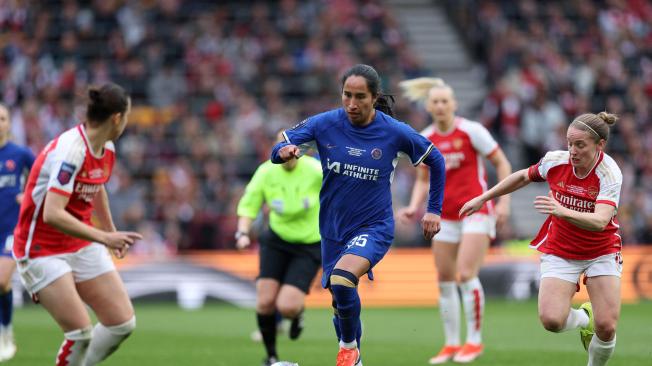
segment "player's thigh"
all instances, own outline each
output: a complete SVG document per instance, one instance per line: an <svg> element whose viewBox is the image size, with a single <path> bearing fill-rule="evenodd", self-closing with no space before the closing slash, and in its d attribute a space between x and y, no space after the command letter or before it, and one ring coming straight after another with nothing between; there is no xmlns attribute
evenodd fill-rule
<svg viewBox="0 0 652 366"><path fill-rule="evenodd" d="M335 265L335 268L351 272L359 278L366 273L369 273L370 278L373 279L372 268L382 260L390 248L393 237L385 233L384 228L372 227L361 229L361 230L353 234L346 241L344 252Z"/></svg>
<svg viewBox="0 0 652 366"><path fill-rule="evenodd" d="M590 300L592 304L596 328L598 331L603 330L610 331L615 330L620 315L621 303L621 282L619 277L615 276L605 276L588 277L586 281L586 285Z"/></svg>
<svg viewBox="0 0 652 366"><path fill-rule="evenodd" d="M335 270L336 269L344 270L354 274L355 276L359 278L370 270L371 264L368 258L361 256L357 254L344 254L338 261L335 266Z"/></svg>
<svg viewBox="0 0 652 366"><path fill-rule="evenodd" d="M457 272L456 273L459 245L459 243L455 242L446 242L437 240L433 240L432 245L432 250L438 274L439 281L455 281Z"/></svg>
<svg viewBox="0 0 652 366"><path fill-rule="evenodd" d="M490 239L489 235L482 233L463 233L459 247L457 261L457 271L460 275L463 281L468 280L478 275L481 266L490 244Z"/></svg>
<svg viewBox="0 0 652 366"><path fill-rule="evenodd" d="M0 255L0 289L4 292L8 291L11 287L11 280L16 266L15 261L11 256L4 255Z"/></svg>
<svg viewBox="0 0 652 366"><path fill-rule="evenodd" d="M576 283L561 279L552 277L546 277L541 279L538 300L538 309L539 315L542 320L562 322L566 319L570 310L571 300L577 289Z"/></svg>
<svg viewBox="0 0 652 366"><path fill-rule="evenodd" d="M91 325L91 321L85 306L76 289L72 273L68 272L61 276L38 291L38 296L40 303L50 314L63 330L65 332L86 328Z"/></svg>
<svg viewBox="0 0 652 366"><path fill-rule="evenodd" d="M125 287L117 271L110 271L92 279L77 283L77 289L81 297L93 310L101 323L107 326L123 324L134 316L134 310L132 304Z"/></svg>

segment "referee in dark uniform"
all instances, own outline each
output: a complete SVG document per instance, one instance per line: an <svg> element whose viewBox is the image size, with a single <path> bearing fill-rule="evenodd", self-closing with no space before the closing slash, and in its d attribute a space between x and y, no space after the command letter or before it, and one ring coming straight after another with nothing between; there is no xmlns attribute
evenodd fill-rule
<svg viewBox="0 0 652 366"><path fill-rule="evenodd" d="M246 188L245 192L238 205L238 230L235 234L237 249L247 248L251 242L249 236L251 225L264 203L270 208L269 229L260 236L259 275L256 284L257 300L256 304L257 322L267 354L262 366L268 366L278 361L276 346L277 323L276 318L277 311L284 317L292 320L289 333L290 339L297 339L303 327L302 319L305 297L321 264L319 224L319 196L322 180L322 171L320 163L313 158L291 159L283 164L277 165L268 161L260 165Z"/></svg>

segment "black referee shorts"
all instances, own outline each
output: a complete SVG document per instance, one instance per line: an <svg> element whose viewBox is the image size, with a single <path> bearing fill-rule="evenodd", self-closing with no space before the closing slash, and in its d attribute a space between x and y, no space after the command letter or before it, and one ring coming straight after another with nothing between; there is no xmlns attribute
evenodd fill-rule
<svg viewBox="0 0 652 366"><path fill-rule="evenodd" d="M259 267L259 274L258 278L269 278L277 280L282 284L293 285L308 294L312 282L321 264L321 253L320 242L308 244L302 244L290 243L282 239L275 233L271 230L267 230L260 238Z"/></svg>

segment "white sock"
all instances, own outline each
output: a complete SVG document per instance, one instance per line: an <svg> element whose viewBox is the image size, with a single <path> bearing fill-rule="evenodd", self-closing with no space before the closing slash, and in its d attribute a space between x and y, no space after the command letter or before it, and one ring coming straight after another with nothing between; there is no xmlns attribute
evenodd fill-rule
<svg viewBox="0 0 652 366"><path fill-rule="evenodd" d="M613 353L615 349L616 341L616 335L612 340L607 342L603 341L598 338L597 334L594 334L590 343L588 350L589 355L588 366L605 366Z"/></svg>
<svg viewBox="0 0 652 366"><path fill-rule="evenodd" d="M482 325L485 301L483 288L478 278L476 277L466 282L460 284L462 299L467 325L467 343L478 344L482 343L481 329Z"/></svg>
<svg viewBox="0 0 652 366"><path fill-rule="evenodd" d="M585 327L589 324L589 318L585 311L581 309L577 309L571 308L564 326L560 332L563 332L580 328Z"/></svg>
<svg viewBox="0 0 652 366"><path fill-rule="evenodd" d="M460 300L456 282L440 282L439 285L440 294L439 301L439 310L444 328L445 339L446 345L460 346L461 317L460 306Z"/></svg>
<svg viewBox="0 0 652 366"><path fill-rule="evenodd" d="M85 366L94 366L105 359L115 351L118 347L131 333L135 328L136 322L135 316L123 324L112 326L105 326L101 323L97 323L93 330L93 336L86 357Z"/></svg>
<svg viewBox="0 0 652 366"><path fill-rule="evenodd" d="M55 366L83 366L84 359L91 339L91 333L92 329L89 325L89 327L64 333L65 338L60 348L55 361Z"/></svg>
<svg viewBox="0 0 652 366"><path fill-rule="evenodd" d="M9 325L5 326L0 325L0 334L1 334L12 341L13 341L14 337L13 336L13 329L12 324L7 324Z"/></svg>

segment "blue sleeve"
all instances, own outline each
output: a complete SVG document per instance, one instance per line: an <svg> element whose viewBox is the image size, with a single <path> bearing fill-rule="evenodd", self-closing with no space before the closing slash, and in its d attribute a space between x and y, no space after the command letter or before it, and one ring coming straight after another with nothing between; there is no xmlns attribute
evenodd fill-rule
<svg viewBox="0 0 652 366"><path fill-rule="evenodd" d="M414 166L416 166L422 162L430 167L430 191L428 203L427 212L441 215L443 199L445 179L445 168L444 159L439 150L435 148L431 141L420 134L406 124L401 124L400 127L405 137L404 145L401 150L409 156Z"/></svg>
<svg viewBox="0 0 652 366"><path fill-rule="evenodd" d="M271 162L275 164L280 164L284 162L280 157L279 154L279 150L284 147L290 145L290 143L285 142L281 142L274 145L274 146L272 150L271 157Z"/></svg>
<svg viewBox="0 0 652 366"><path fill-rule="evenodd" d="M427 212L441 215L444 194L445 178L445 161L438 149L433 148L423 161L430 169L430 180L429 197L427 209Z"/></svg>
<svg viewBox="0 0 652 366"><path fill-rule="evenodd" d="M313 117L306 119L295 126L294 127L283 132L283 134L285 141L276 144L272 149L271 158L272 163L277 164L283 163L278 154L279 150L284 147L290 145L294 145L300 147L306 145L315 140L315 127L318 119Z"/></svg>
<svg viewBox="0 0 652 366"><path fill-rule="evenodd" d="M415 166L419 165L430 153L432 149L435 149L434 145L426 138L421 135L408 125L399 121L399 133L403 137L400 146L400 150L410 158L412 164Z"/></svg>
<svg viewBox="0 0 652 366"><path fill-rule="evenodd" d="M32 170L31 169L35 160L35 157L31 150L29 148L25 147L24 150L25 151L24 155L24 159L25 165L28 170Z"/></svg>

